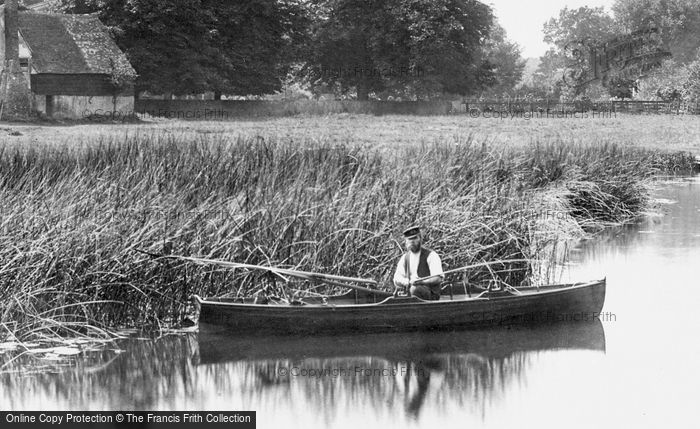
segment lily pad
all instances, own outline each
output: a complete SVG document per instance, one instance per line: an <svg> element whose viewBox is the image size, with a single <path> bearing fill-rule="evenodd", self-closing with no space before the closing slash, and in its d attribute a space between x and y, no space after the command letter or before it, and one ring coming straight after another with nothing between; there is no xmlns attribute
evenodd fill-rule
<svg viewBox="0 0 700 429"><path fill-rule="evenodd" d="M52 350L52 353L59 355L75 355L81 353L81 350L77 348L61 346L62 347L57 347Z"/></svg>

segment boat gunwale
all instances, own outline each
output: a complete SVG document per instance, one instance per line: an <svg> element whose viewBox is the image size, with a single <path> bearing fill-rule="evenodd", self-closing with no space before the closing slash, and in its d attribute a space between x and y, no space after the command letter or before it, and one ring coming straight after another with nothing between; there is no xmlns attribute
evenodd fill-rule
<svg viewBox="0 0 700 429"><path fill-rule="evenodd" d="M513 301L551 296L596 286L606 286L606 278L591 281L565 284L546 285L540 286L545 290L536 290L537 286L527 286L528 293L502 296L483 297L479 295L465 299L453 300L442 300L429 301L414 297L401 297L406 298L405 302L387 303L396 298L392 296L388 297L378 302L361 303L357 304L334 304L330 302L325 304L285 305L277 305L215 301L204 299L195 294L193 297L199 305L244 309L265 309L269 311L321 311L331 309L367 309L380 307L385 308L398 308L404 306L426 305L441 306L457 305L474 302L493 302L506 300ZM342 297L342 294L335 297Z"/></svg>

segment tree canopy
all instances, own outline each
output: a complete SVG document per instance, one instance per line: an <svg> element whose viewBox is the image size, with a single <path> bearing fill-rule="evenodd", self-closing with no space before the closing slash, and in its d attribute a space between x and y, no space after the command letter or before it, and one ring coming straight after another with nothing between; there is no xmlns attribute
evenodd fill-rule
<svg viewBox="0 0 700 429"><path fill-rule="evenodd" d="M485 45L485 56L487 63L493 67L493 76L494 82L490 85L489 92L496 95L506 94L512 91L522 78L526 62L521 56L520 48L518 44L509 40L503 27L494 21L490 33L490 35Z"/></svg>
<svg viewBox="0 0 700 429"><path fill-rule="evenodd" d="M117 42L127 55L139 75L137 89L158 93L187 94L207 91L243 95L272 93L281 87L280 76L284 74L292 44L302 36L305 17L301 3L293 0L248 0L244 2L221 0L61 0L61 10L70 13L98 12L101 20L112 29Z"/></svg>
<svg viewBox="0 0 700 429"><path fill-rule="evenodd" d="M686 64L695 60L698 56L698 50L700 46L700 2L696 0L615 0L613 10L618 23L628 32L654 27L658 29L664 45L669 49L676 61Z"/></svg>
<svg viewBox="0 0 700 429"><path fill-rule="evenodd" d="M310 46L306 60L309 79L316 84L325 84L344 93L355 91L358 99L367 99L370 92L423 97L447 92L462 94L473 92L484 86L491 77L493 67L484 60L482 49L492 23L492 13L489 7L475 0L379 0L369 2L365 0L323 0L315 2L317 8L312 26Z"/></svg>
<svg viewBox="0 0 700 429"><path fill-rule="evenodd" d="M560 12L558 17L553 17L543 25L544 41L552 46L541 59L540 64L535 75L535 84L547 88L548 93L555 95L569 91L572 96L586 91L588 87L582 84L592 77L585 74L575 76L567 75L572 69L572 54L579 50L577 54L586 54L586 50L593 45L612 39L620 33L613 18L601 7L593 8L585 6L575 9L563 8Z"/></svg>
<svg viewBox="0 0 700 429"><path fill-rule="evenodd" d="M67 13L98 13L101 19L112 31L119 46L124 50L138 74L137 90L160 94L184 95L213 91L217 94L240 95L263 95L279 91L285 78L291 73L296 82L302 81L311 86L328 88L339 94L360 99L383 98L391 95L413 99L446 94L472 94L493 86L507 91L522 75L522 63L517 45L508 41L502 28L494 22L491 8L477 0L260 0L237 1L217 0L55 0L60 10Z"/></svg>
<svg viewBox="0 0 700 429"><path fill-rule="evenodd" d="M552 46L542 58L533 79L534 86L538 89L546 89L548 93L567 92L569 97L596 92L602 95L599 86L603 85L610 96L625 98L631 97L638 89L642 98L680 99L689 100L695 99L692 95L695 85L691 68L697 63L700 53L700 3L696 0L615 0L612 10L613 14L609 14L602 8L562 9L557 17L551 19L543 26L544 40ZM587 56L589 47L593 46L603 52L610 47L604 44L610 42L614 44L634 40L635 54L618 62L610 70L606 71L602 80L593 80L601 76L593 75L583 68L581 74L570 73L571 59L569 54L573 48L582 48L582 53ZM584 45L576 46L577 41L585 41ZM579 58L581 63L586 63L588 58ZM670 54L673 60L664 60Z"/></svg>

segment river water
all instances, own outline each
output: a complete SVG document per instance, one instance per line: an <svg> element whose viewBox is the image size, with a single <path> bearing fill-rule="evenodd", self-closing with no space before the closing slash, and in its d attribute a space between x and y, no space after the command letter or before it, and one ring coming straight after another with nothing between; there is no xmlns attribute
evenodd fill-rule
<svg viewBox="0 0 700 429"><path fill-rule="evenodd" d="M414 427L432 425L440 427L589 427L690 427L698 420L697 401L700 391L700 342L700 280L700 179L681 179L660 186L656 195L663 199L664 217L652 216L640 224L616 228L576 248L564 280L584 280L608 277L607 296L601 321L537 327L439 333L383 334L333 337L241 339L178 333L147 340L128 340L102 346L73 357L62 356L60 350L39 352L8 362L9 351L0 355L0 410L256 410L259 427Z"/></svg>

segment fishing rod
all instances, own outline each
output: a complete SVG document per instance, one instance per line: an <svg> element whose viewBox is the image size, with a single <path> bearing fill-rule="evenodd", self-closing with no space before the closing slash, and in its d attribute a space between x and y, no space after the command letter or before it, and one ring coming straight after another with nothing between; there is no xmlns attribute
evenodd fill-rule
<svg viewBox="0 0 700 429"><path fill-rule="evenodd" d="M312 281L317 280L321 280L329 282L349 282L374 285L372 286L379 286L377 280L342 276L311 272L250 264L225 261L203 258L191 257L176 255L166 255L156 254L139 249L134 249L137 251L155 258L167 258L186 261L201 264L210 264L222 266L230 268L239 268L254 269L266 271L279 275L285 275ZM362 287L361 290L366 291L377 292L376 290ZM352 285L347 285L347 287L352 287Z"/></svg>
<svg viewBox="0 0 700 429"><path fill-rule="evenodd" d="M442 276L449 274L465 271L475 268L492 265L509 263L514 262L530 262L530 259L511 259L509 260L501 260L489 262L484 262L461 267L443 272ZM431 276L422 277L415 280L413 282L421 281L441 276L442 275L429 275Z"/></svg>
<svg viewBox="0 0 700 429"><path fill-rule="evenodd" d="M233 268L257 269L270 272L280 276L285 275L311 281L324 281L330 285L345 287L368 293L375 293L388 296L392 294L385 291L344 283L349 282L365 284L369 284L378 287L379 283L375 280L326 274L281 268L234 262L203 258L191 257L176 255L168 255L156 254L139 249L134 249L137 251L155 258L167 258L191 262L199 264L210 264ZM529 262L529 259L510 259L474 264L450 270L444 272L443 275L460 272L479 267L516 262ZM441 276L439 275L432 275L416 279L415 281L420 281Z"/></svg>

